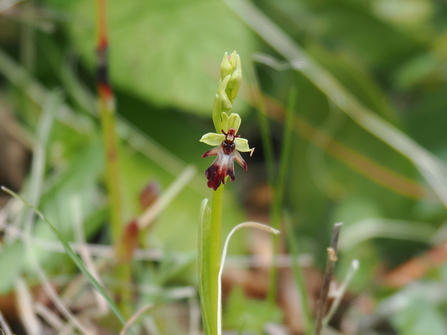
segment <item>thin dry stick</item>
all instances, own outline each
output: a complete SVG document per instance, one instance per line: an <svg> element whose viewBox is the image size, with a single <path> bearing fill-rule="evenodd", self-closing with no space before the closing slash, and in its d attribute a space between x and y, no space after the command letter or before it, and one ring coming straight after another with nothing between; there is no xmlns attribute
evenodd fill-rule
<svg viewBox="0 0 447 335"><path fill-rule="evenodd" d="M23 279L20 276L16 278L15 283L17 302L20 318L26 330L27 334L34 335L38 335L42 333L43 329L42 324L33 309L33 297L27 285Z"/></svg>
<svg viewBox="0 0 447 335"><path fill-rule="evenodd" d="M360 264L358 260L354 259L351 264L351 266L347 273L346 277L340 287L336 290L334 300L329 310L329 311L323 320L323 325L326 326L329 322L335 313L343 297L350 282L354 275L358 270Z"/></svg>
<svg viewBox="0 0 447 335"><path fill-rule="evenodd" d="M34 303L34 308L35 312L55 330L59 332L60 332L63 327L65 326L61 319L56 314L43 304L39 302L35 302L37 303Z"/></svg>
<svg viewBox="0 0 447 335"><path fill-rule="evenodd" d="M187 166L182 172L162 195L156 199L154 203L148 208L138 217L137 222L140 229L146 229L153 223L155 218L167 207L178 194L191 180L196 174L196 169L191 166Z"/></svg>
<svg viewBox="0 0 447 335"><path fill-rule="evenodd" d="M323 325L323 321L327 308L328 293L333 274L335 263L337 260L337 248L339 236L342 225L342 223L336 223L333 229L331 241L330 246L327 250L328 252L328 256L322 289L320 292L320 296L317 308L316 327L315 331L315 335L320 335Z"/></svg>
<svg viewBox="0 0 447 335"><path fill-rule="evenodd" d="M1 326L0 330L2 331L1 334L2 335L11 335L13 334L1 311L0 312L0 326Z"/></svg>
<svg viewBox="0 0 447 335"><path fill-rule="evenodd" d="M147 310L155 306L148 304L140 308L127 322L123 329L121 330L120 335L125 335L128 329L136 320L139 316Z"/></svg>

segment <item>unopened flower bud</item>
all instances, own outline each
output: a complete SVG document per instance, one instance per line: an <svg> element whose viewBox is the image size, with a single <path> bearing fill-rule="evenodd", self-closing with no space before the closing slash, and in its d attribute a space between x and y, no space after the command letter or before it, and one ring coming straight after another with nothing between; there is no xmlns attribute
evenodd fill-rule
<svg viewBox="0 0 447 335"><path fill-rule="evenodd" d="M227 52L225 52L220 68L221 78L222 81L226 76L231 75L231 74L233 71L234 70L229 60L229 57Z"/></svg>
<svg viewBox="0 0 447 335"><path fill-rule="evenodd" d="M227 95L226 90L229 81L231 77L228 74L221 82L218 89L214 100L212 112L212 116L213 122L217 132L219 132L221 128L221 114L229 112L232 108L232 104Z"/></svg>
<svg viewBox="0 0 447 335"><path fill-rule="evenodd" d="M237 96L242 80L242 73L240 57L236 52L232 52L234 53L230 56L234 60L235 66L226 89L227 94L230 101L233 102Z"/></svg>

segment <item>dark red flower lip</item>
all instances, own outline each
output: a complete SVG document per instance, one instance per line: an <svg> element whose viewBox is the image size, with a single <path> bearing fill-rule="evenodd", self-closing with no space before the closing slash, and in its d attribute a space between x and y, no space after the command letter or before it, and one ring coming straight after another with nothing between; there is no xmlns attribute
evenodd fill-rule
<svg viewBox="0 0 447 335"><path fill-rule="evenodd" d="M205 175L208 180L207 185L210 188L212 188L216 191L221 184L225 184L225 180L228 175L233 182L236 179L234 171L234 160L246 170L248 170L248 165L235 148L233 143L224 141L220 146L212 149L206 152L202 156L202 158L207 157L213 156L217 156L215 160L212 165L205 170Z"/></svg>

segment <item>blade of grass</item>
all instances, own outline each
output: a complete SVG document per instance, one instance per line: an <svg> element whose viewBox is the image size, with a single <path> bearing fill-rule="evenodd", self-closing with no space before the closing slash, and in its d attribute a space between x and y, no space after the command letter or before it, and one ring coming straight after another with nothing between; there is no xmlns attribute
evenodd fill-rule
<svg viewBox="0 0 447 335"><path fill-rule="evenodd" d="M125 335L127 331L141 314L142 314L146 311L154 307L153 305L147 304L149 305L142 306L128 321L124 327L120 332L119 335Z"/></svg>
<svg viewBox="0 0 447 335"><path fill-rule="evenodd" d="M346 228L343 235L340 239L339 248L345 252L351 249L357 245L367 240L380 237L381 238L387 238L427 242L436 232L437 229L423 222L415 222L404 220L397 220L378 218L368 218L359 221Z"/></svg>
<svg viewBox="0 0 447 335"><path fill-rule="evenodd" d="M35 68L36 48L35 34L34 27L27 22L32 20L36 12L36 4L35 0L31 0L24 3L21 8L24 19L23 23L20 28L20 55L21 61L25 66L30 73L33 73Z"/></svg>
<svg viewBox="0 0 447 335"><path fill-rule="evenodd" d="M324 150L358 173L382 186L407 197L414 199L420 199L424 197L425 192L418 182L406 178L390 170L377 161L373 161L359 153L336 140L332 135L342 119L340 117L328 119L322 127L315 128L299 115L295 116L295 132L300 136ZM254 106L260 105L265 106L269 106L268 109L272 111L268 116L280 123L284 122L282 118L284 108L270 97L264 95L252 94L253 98L249 102ZM279 61L271 56L261 55L253 55L253 60L269 66L278 71L288 70L295 68L287 61ZM335 106L333 102L329 100L332 113L334 116ZM318 187L324 184L320 180L316 181ZM255 99L262 98L266 102L260 103ZM340 116L346 116L342 111L338 111ZM252 79L251 83L256 86L255 82ZM313 171L316 176L319 171ZM320 174L325 172L320 169ZM250 91L257 91L255 88ZM310 159L310 163L314 160Z"/></svg>
<svg viewBox="0 0 447 335"><path fill-rule="evenodd" d="M37 139L34 144L33 150L34 154L31 166L31 175L27 195L34 206L38 205L41 197L44 174L46 155L46 148L54 118L58 110L61 103L60 98L60 94L56 92L52 92L45 97L43 108L43 114L39 122L37 129ZM56 307L67 319L75 327L86 334L91 334L70 311L64 302L60 298L51 284L44 270L40 265L33 248L32 241L32 233L35 213L31 211L25 210L23 212L25 216L23 235L23 242L27 256L34 267L34 271L44 290Z"/></svg>
<svg viewBox="0 0 447 335"><path fill-rule="evenodd" d="M328 151L331 142L332 142L337 131L340 130L342 125L346 119L346 116L329 100L329 115L318 128L309 140L312 145L309 145L306 153L308 166L308 170L315 184L323 194L326 194L330 197L334 196L329 191L328 193L329 186L333 182L325 163L325 151Z"/></svg>
<svg viewBox="0 0 447 335"><path fill-rule="evenodd" d="M277 180L272 181L273 198L271 208L271 218L270 218L272 227L279 230L281 225L283 204L284 191L286 178L289 166L289 161L291 152L292 136L292 132L294 121L294 117L296 102L296 90L290 90L287 112L286 113L285 126L280 155L279 170ZM269 273L270 278L269 283L268 300L273 303L275 301L277 285L277 275L278 271L276 262L276 258L273 258L272 266ZM273 238L273 246L274 254L279 254L279 242L278 238Z"/></svg>
<svg viewBox="0 0 447 335"><path fill-rule="evenodd" d="M418 200L431 196L418 181L402 176L399 172L395 172L383 165L383 162L375 161L342 142L332 137L320 128L316 128L313 126L301 116L297 113L295 120L294 132L301 137L310 142L317 135L321 140L312 143L319 146L332 156L360 175L387 189L409 198ZM269 115L273 120L282 123L285 108L272 98L264 95L263 97L272 112ZM322 145L327 142L327 147Z"/></svg>
<svg viewBox="0 0 447 335"><path fill-rule="evenodd" d="M26 193L31 204L38 206L41 196L44 177L46 154L46 148L55 116L61 103L60 93L52 91L51 93L47 95L43 105L43 112L38 124L36 140L33 146L33 158L31 164L31 174L29 184ZM26 217L24 224L24 230L26 234L31 234L33 227L34 212L28 210L22 211Z"/></svg>
<svg viewBox="0 0 447 335"><path fill-rule="evenodd" d="M178 176L183 171L187 165L186 163L169 152L164 148L122 117L117 114L117 131L120 137L132 147L140 152L174 176ZM14 85L22 89L29 98L41 106L43 106L46 98L50 92L39 82L35 78L31 77L27 71L0 49L0 72ZM61 75L61 79L65 85L69 87L77 85L75 90L69 90L70 95L73 91L83 91L81 96L89 98L83 101L79 93L73 97L89 112L93 114L96 107L94 95L88 91L86 87L78 82L73 69L65 67L63 71L56 68L56 73ZM90 133L93 125L90 119L81 114L74 112L68 104L61 103L58 114L55 116L59 121L81 133ZM203 181L201 176L194 176L194 182L189 185L200 194L204 195L208 194L208 188L203 185ZM30 138L29 143L33 142Z"/></svg>
<svg viewBox="0 0 447 335"><path fill-rule="evenodd" d="M264 159L266 163L267 175L268 181L271 187L274 185L275 179L275 169L273 147L272 139L269 128L269 122L265 104L261 93L259 81L256 75L252 61L247 68L249 82L252 84L251 87L252 100L256 106L257 115L260 129L262 143L263 147Z"/></svg>
<svg viewBox="0 0 447 335"><path fill-rule="evenodd" d="M443 205L447 208L447 167L440 160L402 132L375 114L367 108L332 76L329 72L312 59L288 36L279 29L270 19L251 3L245 0L224 0L228 5L262 38L274 49L287 59L294 68L305 76L333 101L338 107L362 127L386 143L406 157L413 163L437 194Z"/></svg>
<svg viewBox="0 0 447 335"><path fill-rule="evenodd" d="M10 82L12 84L21 90L34 102L43 107L47 98L51 91L45 88L42 84L29 74L27 70L6 53L0 49L0 71ZM82 115L74 113L69 105L62 103L57 114L57 119L66 125L80 132L88 132L88 127L93 125L88 119Z"/></svg>
<svg viewBox="0 0 447 335"><path fill-rule="evenodd" d="M333 102L329 100L331 114L321 127L315 128L299 115L295 116L295 132L302 137L317 147L324 150L358 173L378 184L400 194L413 199L422 199L427 192L417 182L404 177L398 173L394 172L383 166L381 162L373 161L355 150L338 141L333 137L333 133L340 127L340 122L344 120L345 113L338 109ZM311 156L310 146L307 155L309 164L314 163L312 170L312 176L316 178L315 183L322 189L323 193L328 192L324 186L328 183L328 179L322 180L325 175L325 170L316 168L324 165L322 161L323 157L318 157L317 154ZM270 56L261 56L252 57L255 61L260 62L273 68L278 71L294 68L286 61L281 62ZM267 104L273 112L268 115L280 123L284 122L282 118L284 108L270 97L264 96L261 98L266 101L262 105ZM260 104L254 97L250 103L255 106Z"/></svg>
<svg viewBox="0 0 447 335"><path fill-rule="evenodd" d="M282 209L284 195L284 191L286 182L286 178L289 168L289 164L291 152L292 142L292 133L294 122L294 116L296 104L297 94L296 90L292 89L290 92L289 97L287 112L286 111L285 127L282 142L279 165L279 174L274 197L273 202L273 207L279 217ZM279 222L274 222L278 224L274 228L279 230Z"/></svg>
<svg viewBox="0 0 447 335"><path fill-rule="evenodd" d="M62 244L65 250L70 257L81 271L88 279L89 281L95 288L104 298L108 303L110 307L120 322L124 325L126 324L126 320L119 310L117 306L102 286L98 282L90 273L81 260L73 250L63 236L59 232L51 222L36 208L30 204L25 200L17 194L2 185L1 187L2 190L20 200L27 206L33 210L41 219L45 221L53 232L58 238Z"/></svg>
<svg viewBox="0 0 447 335"><path fill-rule="evenodd" d="M71 207L72 211L73 223L74 234L78 243L80 247L79 254L86 267L95 279L102 285L104 285L99 275L99 272L94 263L91 257L89 250L86 245L83 219L81 203L79 197L74 196L71 200ZM94 290L93 292L97 305L97 310L100 315L105 315L108 311L108 307L107 303L98 291Z"/></svg>
<svg viewBox="0 0 447 335"><path fill-rule="evenodd" d="M32 242L32 236L26 233L24 235L23 242L29 259L34 268L33 270L42 286L42 287L50 300L61 314L69 321L71 327L78 328L83 334L90 335L94 333L87 329L69 309L62 299L58 295L56 291L52 285L48 277L43 269L40 265L38 260L34 252ZM6 191L3 187L1 188Z"/></svg>
<svg viewBox="0 0 447 335"><path fill-rule="evenodd" d="M297 262L299 257L299 253L297 244L297 240L294 235L290 220L286 215L284 220L286 229L285 233L292 258L291 264L294 278L299 293L301 310L304 327L304 333L307 335L312 335L314 327L313 323L312 312L310 306L306 287L303 272L301 266Z"/></svg>

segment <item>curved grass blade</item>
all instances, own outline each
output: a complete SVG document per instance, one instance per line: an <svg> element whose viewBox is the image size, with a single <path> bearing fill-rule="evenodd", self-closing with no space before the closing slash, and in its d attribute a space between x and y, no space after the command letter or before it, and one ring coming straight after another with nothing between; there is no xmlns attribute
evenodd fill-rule
<svg viewBox="0 0 447 335"><path fill-rule="evenodd" d="M293 230L291 225L290 218L286 215L284 220L286 231L285 233L292 258L291 267L292 265L293 276L296 283L297 288L299 292L301 311L302 317L304 324L304 331L306 335L312 335L314 327L313 322L312 315L312 311L310 306L306 288L304 276L301 267L297 262L299 258L299 252L296 238L294 238Z"/></svg>
<svg viewBox="0 0 447 335"><path fill-rule="evenodd" d="M384 238L401 240L405 240L425 242L429 241L431 237L435 235L437 229L424 222L417 222L405 220L399 220L379 218L367 218L357 222L346 228L340 239L339 246L340 250L345 252L368 240L376 238Z"/></svg>
<svg viewBox="0 0 447 335"><path fill-rule="evenodd" d="M227 251L229 242L232 236L235 232L241 228L250 227L259 229L276 235L280 233L280 231L273 228L267 225L255 222L244 222L234 227L228 235L225 241L224 248L223 248L218 277L218 295L217 318L217 326L218 324L217 334L220 335L222 334L222 322L221 318L222 304L221 280Z"/></svg>

